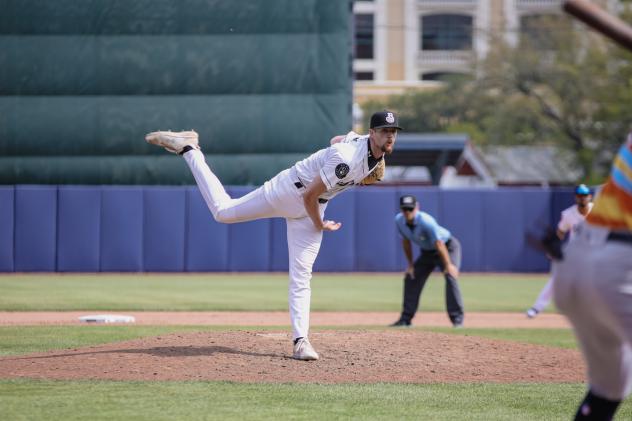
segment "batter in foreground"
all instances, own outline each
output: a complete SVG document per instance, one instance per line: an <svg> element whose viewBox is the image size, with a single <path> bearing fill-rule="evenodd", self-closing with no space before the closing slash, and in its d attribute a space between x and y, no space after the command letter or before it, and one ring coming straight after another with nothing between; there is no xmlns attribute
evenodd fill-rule
<svg viewBox="0 0 632 421"><path fill-rule="evenodd" d="M558 308L569 318L587 363L589 389L576 414L575 420L611 420L620 403L632 390L632 135L629 135L615 159L610 176L596 198L591 212L579 226L564 250L562 260L554 264L554 299Z"/></svg>

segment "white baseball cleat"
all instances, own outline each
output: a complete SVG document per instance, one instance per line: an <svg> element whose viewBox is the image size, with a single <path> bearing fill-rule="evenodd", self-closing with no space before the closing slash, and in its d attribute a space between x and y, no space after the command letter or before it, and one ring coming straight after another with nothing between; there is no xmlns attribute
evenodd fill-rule
<svg viewBox="0 0 632 421"><path fill-rule="evenodd" d="M526 312L527 317L530 318L535 318L538 314L540 312L536 309L532 307L533 308L529 308Z"/></svg>
<svg viewBox="0 0 632 421"><path fill-rule="evenodd" d="M307 338L300 338L294 346L293 351L293 357L294 359L307 361L312 360L318 360L319 357Z"/></svg>
<svg viewBox="0 0 632 421"><path fill-rule="evenodd" d="M145 137L145 139L148 143L160 146L173 153L180 154L185 147L189 146L195 149L199 149L198 138L197 132L193 131L183 131L179 132L163 131L149 132Z"/></svg>

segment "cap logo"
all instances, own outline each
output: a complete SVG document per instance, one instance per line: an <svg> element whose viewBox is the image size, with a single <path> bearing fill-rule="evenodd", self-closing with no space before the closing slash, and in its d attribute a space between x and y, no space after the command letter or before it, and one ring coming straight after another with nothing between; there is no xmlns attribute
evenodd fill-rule
<svg viewBox="0 0 632 421"><path fill-rule="evenodd" d="M390 124L393 124L395 122L395 118L393 114L394 113L388 112L385 118L386 122Z"/></svg>

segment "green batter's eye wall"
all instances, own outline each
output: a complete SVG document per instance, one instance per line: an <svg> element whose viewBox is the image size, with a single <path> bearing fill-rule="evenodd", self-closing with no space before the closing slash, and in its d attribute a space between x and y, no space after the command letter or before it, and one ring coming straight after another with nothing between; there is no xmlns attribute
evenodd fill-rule
<svg viewBox="0 0 632 421"><path fill-rule="evenodd" d="M305 156L325 146L333 135L347 132L351 121L351 9L349 0L0 0L0 184L193 184L193 179L182 161L144 142L144 134L156 130L198 130L204 152L221 179L228 184L258 184Z"/></svg>

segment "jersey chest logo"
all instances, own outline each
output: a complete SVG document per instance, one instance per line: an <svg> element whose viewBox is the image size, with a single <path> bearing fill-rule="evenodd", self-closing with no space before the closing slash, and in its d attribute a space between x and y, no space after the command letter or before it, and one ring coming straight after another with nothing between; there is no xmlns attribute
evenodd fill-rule
<svg viewBox="0 0 632 421"><path fill-rule="evenodd" d="M341 163L336 166L335 170L335 174L338 179L342 179L343 178L348 174L350 169L348 165L344 163Z"/></svg>

